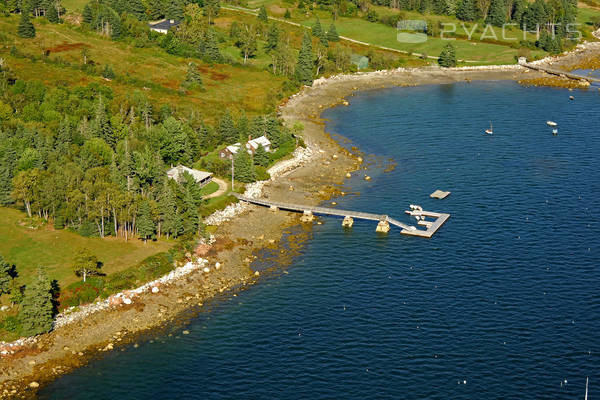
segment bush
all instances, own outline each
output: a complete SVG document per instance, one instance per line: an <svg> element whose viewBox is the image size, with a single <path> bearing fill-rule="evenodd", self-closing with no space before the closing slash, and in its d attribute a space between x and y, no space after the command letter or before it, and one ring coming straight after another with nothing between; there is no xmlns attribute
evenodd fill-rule
<svg viewBox="0 0 600 400"><path fill-rule="evenodd" d="M98 235L98 231L97 227L93 222L89 221L84 221L77 230L77 234L78 232L81 236L88 237L97 237Z"/></svg>
<svg viewBox="0 0 600 400"><path fill-rule="evenodd" d="M10 332L15 333L19 333L21 328L20 321L18 317L19 316L10 316L6 318L5 318L3 322L2 323L2 328L7 331Z"/></svg>

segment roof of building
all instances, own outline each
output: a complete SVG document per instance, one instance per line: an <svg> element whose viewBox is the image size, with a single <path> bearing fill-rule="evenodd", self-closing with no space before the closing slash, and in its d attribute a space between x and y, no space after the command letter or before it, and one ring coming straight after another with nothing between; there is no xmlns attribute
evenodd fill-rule
<svg viewBox="0 0 600 400"><path fill-rule="evenodd" d="M248 144L255 149L257 149L260 145L264 147L265 148L271 145L271 143L267 137L266 136L262 136L255 139L248 141Z"/></svg>
<svg viewBox="0 0 600 400"><path fill-rule="evenodd" d="M181 24L181 22L176 20L170 19L165 19L156 23L149 23L149 27L153 29L168 30Z"/></svg>
<svg viewBox="0 0 600 400"><path fill-rule="evenodd" d="M178 167L174 167L167 171L167 175L173 179L179 181L180 177L186 172L190 174L198 183L212 176L212 173L193 169L180 165L176 166Z"/></svg>
<svg viewBox="0 0 600 400"><path fill-rule="evenodd" d="M227 146L226 149L231 153L235 155L241 146L241 144L240 143L236 143L233 145Z"/></svg>

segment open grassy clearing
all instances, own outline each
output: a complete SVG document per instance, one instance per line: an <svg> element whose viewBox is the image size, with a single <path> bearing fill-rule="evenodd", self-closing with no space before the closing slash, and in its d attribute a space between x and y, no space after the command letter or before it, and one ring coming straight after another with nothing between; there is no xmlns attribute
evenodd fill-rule
<svg viewBox="0 0 600 400"><path fill-rule="evenodd" d="M49 225L42 225L31 229L31 222L24 213L13 209L0 207L0 253L7 261L16 265L20 275L19 279L22 283L27 284L38 266L45 266L50 277L57 280L62 288L81 279L73 273L71 268L76 252L83 247L89 248L103 264L102 273L110 274L123 270L132 265L137 264L149 256L168 250L172 246L172 242L162 240L145 244L140 240L130 240L126 243L123 239L111 238L87 238L66 230L55 230Z"/></svg>
<svg viewBox="0 0 600 400"><path fill-rule="evenodd" d="M139 89L159 104L167 103L176 108L198 111L211 122L228 108L234 113L244 111L249 115L261 114L272 110L277 103L284 78L275 76L259 68L242 68L223 64L213 65L203 63L199 60L173 56L156 47L138 48L123 42L115 42L94 33L67 25L46 24L36 20L37 37L32 40L17 38L16 31L18 16L0 19L0 31L6 34L1 55L20 78L38 77L49 86L60 85L84 85L91 82L98 82L111 87L117 96L127 96ZM83 64L82 47L87 47L90 60L101 66L109 64L118 76L114 81L108 81L97 75L88 75L78 67ZM179 92L179 86L184 79L189 61L198 63L205 88L183 94ZM38 61L33 63L27 58L14 57L8 52L13 43L20 52L41 57ZM57 65L56 60L64 60L72 66ZM43 51L50 49L47 59L42 58ZM63 51L65 44L73 45ZM60 45L60 52L52 52Z"/></svg>

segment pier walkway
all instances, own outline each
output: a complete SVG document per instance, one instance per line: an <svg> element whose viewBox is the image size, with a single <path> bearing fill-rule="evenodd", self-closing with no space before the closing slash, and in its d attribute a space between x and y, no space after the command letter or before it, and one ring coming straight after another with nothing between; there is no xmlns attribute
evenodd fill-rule
<svg viewBox="0 0 600 400"><path fill-rule="evenodd" d="M534 65L527 63L523 63L522 66L535 70L540 71L559 76L564 76L572 79L579 80L583 80L587 81L591 84L600 84L600 79L593 77L574 73L552 68L542 66Z"/></svg>
<svg viewBox="0 0 600 400"><path fill-rule="evenodd" d="M418 224L427 228L426 230L421 230L414 226L403 223L386 215L369 213L331 208L315 206L300 205L246 197L236 193L232 194L242 201L261 206L268 207L273 210L283 210L297 212L301 212L312 219L312 214L337 216L344 217L344 226L352 226L352 219L354 218L367 220L378 221L378 231L385 232L389 231L389 224L402 228L401 234L430 238L443 224L450 216L450 214L437 213L425 211L419 211L420 215L427 217L436 218L435 221L419 221ZM382 226L384 228L379 230Z"/></svg>

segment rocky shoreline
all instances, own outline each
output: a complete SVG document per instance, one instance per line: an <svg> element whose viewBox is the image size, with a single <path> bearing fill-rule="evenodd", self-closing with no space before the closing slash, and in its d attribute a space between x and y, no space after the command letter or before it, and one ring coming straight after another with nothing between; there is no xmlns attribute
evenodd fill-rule
<svg viewBox="0 0 600 400"><path fill-rule="evenodd" d="M32 398L40 386L73 369L83 365L98 352L109 351L136 340L136 336L151 329L173 323L182 312L191 309L201 313L204 302L221 294L243 290L258 281L261 277L250 266L258 249L277 246L285 227L300 223L298 214L280 212L274 213L264 208L236 203L208 217L205 222L218 226L213 239L205 247L205 253L192 259L166 276L130 291L114 296L113 300L88 306L88 312L81 309L60 317L55 331L21 343L18 351L9 351L1 356L0 385L0 398ZM315 205L337 193L346 178L362 168L360 157L345 150L324 131L324 124L318 117L325 108L348 104L347 98L357 91L403 86L438 84L478 80L519 80L542 75L517 66L483 67L404 69L347 75L317 79L312 87L305 87L280 107L279 112L287 124L302 123L305 128L304 139L307 147L296 150L292 157L277 164L270 171L272 180L248 185L245 195L252 197L263 196L275 200Z"/></svg>

